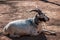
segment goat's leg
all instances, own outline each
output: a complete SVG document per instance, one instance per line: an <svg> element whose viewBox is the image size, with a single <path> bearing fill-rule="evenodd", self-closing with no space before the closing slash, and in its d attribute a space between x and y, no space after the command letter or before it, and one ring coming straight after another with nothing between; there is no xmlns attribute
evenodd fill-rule
<svg viewBox="0 0 60 40"><path fill-rule="evenodd" d="M47 34L54 35L56 35L56 32L44 29L41 31Z"/></svg>
<svg viewBox="0 0 60 40"><path fill-rule="evenodd" d="M12 37L20 37L20 35L16 34L13 32L12 33L11 32L9 36Z"/></svg>
<svg viewBox="0 0 60 40"><path fill-rule="evenodd" d="M10 37L21 37L18 35L10 34Z"/></svg>

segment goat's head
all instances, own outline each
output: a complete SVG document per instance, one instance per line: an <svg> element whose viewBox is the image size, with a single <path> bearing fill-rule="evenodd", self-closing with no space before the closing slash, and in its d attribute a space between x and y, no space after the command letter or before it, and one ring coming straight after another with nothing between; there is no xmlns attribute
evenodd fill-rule
<svg viewBox="0 0 60 40"><path fill-rule="evenodd" d="M43 21L44 22L49 21L49 18L43 13L42 12L40 9L34 9L36 10L31 10L30 12L34 11L38 13L35 17L36 17L37 21Z"/></svg>

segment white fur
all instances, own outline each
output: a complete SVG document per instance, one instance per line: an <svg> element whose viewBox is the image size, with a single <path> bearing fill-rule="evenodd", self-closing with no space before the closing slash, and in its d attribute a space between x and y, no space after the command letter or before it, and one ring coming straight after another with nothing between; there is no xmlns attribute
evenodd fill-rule
<svg viewBox="0 0 60 40"><path fill-rule="evenodd" d="M22 35L39 35L39 34L35 26L36 26L34 23L34 19L36 18L30 18L28 19L16 20L8 23L3 29L3 31L5 34L9 34L14 35L15 32L16 35L19 34L19 36ZM31 24L32 21L33 24ZM30 23L30 21L31 21L31 22Z"/></svg>

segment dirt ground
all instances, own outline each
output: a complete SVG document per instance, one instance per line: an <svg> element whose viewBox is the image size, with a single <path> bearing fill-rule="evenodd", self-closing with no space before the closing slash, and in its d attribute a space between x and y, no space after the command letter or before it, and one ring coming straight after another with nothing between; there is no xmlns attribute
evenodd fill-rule
<svg viewBox="0 0 60 40"><path fill-rule="evenodd" d="M29 11L33 9L37 8L41 9L44 14L45 12L45 16L46 15L51 19L46 23L45 24L47 25L42 27L45 28L45 29L55 31L57 35L56 36L52 35L47 35L43 33L39 34L41 35L35 36L23 36L20 38L12 38L2 35L0 35L0 40L60 40L60 17L59 19L60 15L60 1L58 0L50 0L44 1L45 0L41 1L12 1L4 2L0 2L0 32L1 32L4 26L8 23L15 20L21 19L25 19L30 18L35 16L37 14L34 12L30 13Z"/></svg>

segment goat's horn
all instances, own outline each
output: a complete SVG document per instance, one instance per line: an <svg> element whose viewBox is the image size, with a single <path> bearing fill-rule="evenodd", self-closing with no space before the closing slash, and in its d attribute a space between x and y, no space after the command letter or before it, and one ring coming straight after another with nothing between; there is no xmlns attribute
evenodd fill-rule
<svg viewBox="0 0 60 40"><path fill-rule="evenodd" d="M29 11L31 12L33 11L38 12L39 15L43 13L42 12L40 9L36 9L34 10Z"/></svg>

